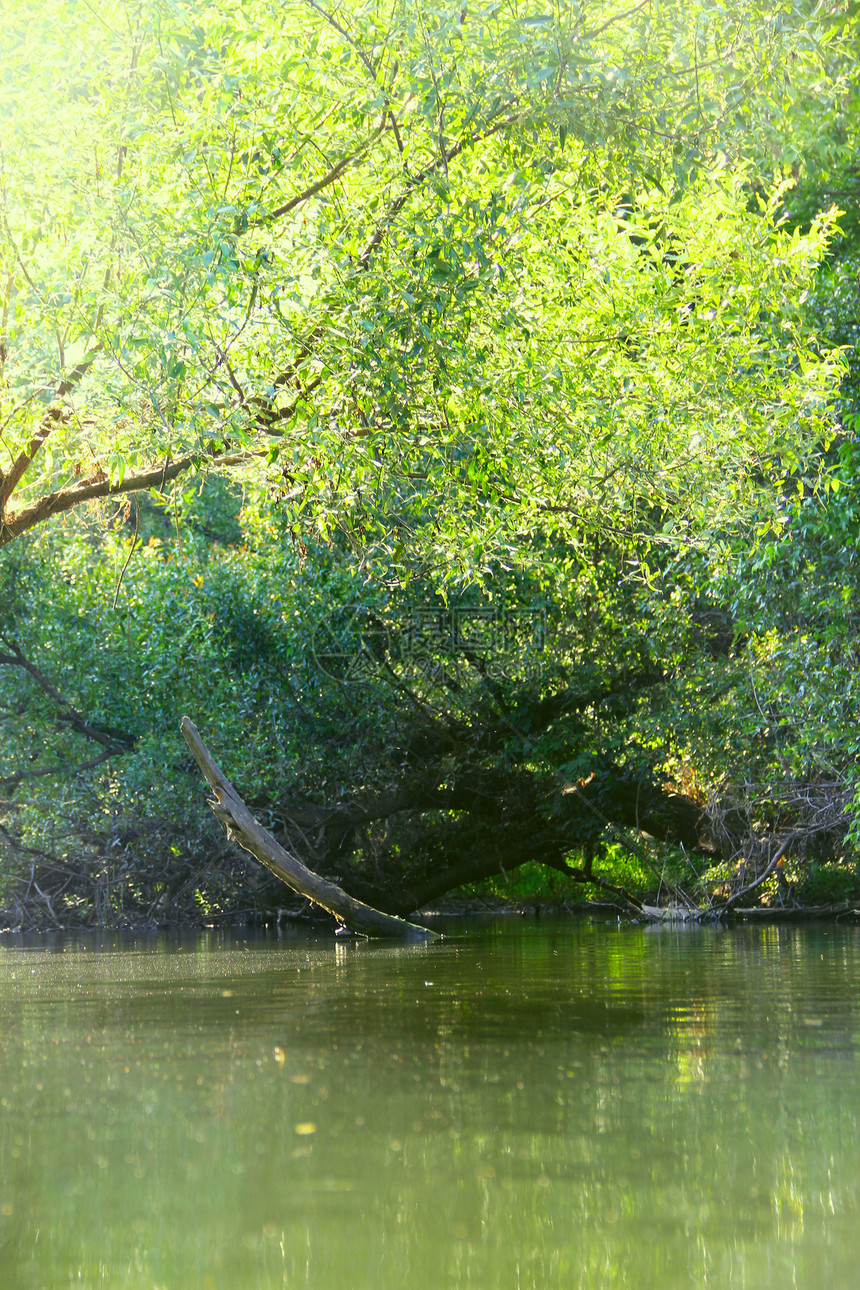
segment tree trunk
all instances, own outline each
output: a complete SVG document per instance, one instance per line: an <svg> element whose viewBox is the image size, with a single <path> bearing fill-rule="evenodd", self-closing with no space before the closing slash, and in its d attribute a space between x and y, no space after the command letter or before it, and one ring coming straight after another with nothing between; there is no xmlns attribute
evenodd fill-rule
<svg viewBox="0 0 860 1290"><path fill-rule="evenodd" d="M292 889L332 914L351 930L370 937L395 937L400 939L435 938L438 933L377 910L351 897L339 887L316 874L285 850L256 820L211 755L193 723L188 717L182 717L181 731L203 775L215 795L209 803L215 815L225 826L229 836Z"/></svg>

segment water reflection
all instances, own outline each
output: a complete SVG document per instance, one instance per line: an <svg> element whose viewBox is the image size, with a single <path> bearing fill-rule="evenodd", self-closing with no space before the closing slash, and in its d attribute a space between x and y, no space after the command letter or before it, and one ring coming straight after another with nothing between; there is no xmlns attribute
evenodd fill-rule
<svg viewBox="0 0 860 1290"><path fill-rule="evenodd" d="M855 1287L858 1262L860 938L854 929L646 932L565 923L536 926L509 921L429 946L404 949L347 942L202 937L51 944L50 951L0 942L0 1275L3 1290L63 1287L316 1287L585 1287Z"/></svg>

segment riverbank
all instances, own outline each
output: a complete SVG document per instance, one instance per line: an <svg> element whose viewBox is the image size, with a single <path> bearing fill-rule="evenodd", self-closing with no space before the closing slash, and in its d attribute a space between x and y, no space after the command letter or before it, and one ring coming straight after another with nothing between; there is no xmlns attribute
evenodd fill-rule
<svg viewBox="0 0 860 1290"><path fill-rule="evenodd" d="M849 901L810 905L763 906L732 909L724 912L673 906L645 906L645 916L637 918L615 903L607 901L562 902L551 899L504 900L496 896L477 897L470 895L463 897L452 896L434 903L412 915L420 922L451 918L462 919L492 917L541 921L550 918L591 919L601 922L622 922L633 926L644 923L673 925L677 926L714 923L860 923L860 907ZM328 929L334 934L336 922L318 911L281 908L176 919L136 919L120 918L96 922L83 918L60 921L35 912L25 919L14 920L8 911L0 911L0 936L25 933L42 934L54 932L147 932L258 929L289 926Z"/></svg>

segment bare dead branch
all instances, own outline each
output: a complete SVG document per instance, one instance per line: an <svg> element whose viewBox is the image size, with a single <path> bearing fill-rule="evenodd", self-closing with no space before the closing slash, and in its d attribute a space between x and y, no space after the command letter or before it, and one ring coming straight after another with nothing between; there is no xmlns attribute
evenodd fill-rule
<svg viewBox="0 0 860 1290"><path fill-rule="evenodd" d="M351 929L368 936L406 938L436 938L436 933L375 909L351 897L339 887L314 873L288 852L258 823L214 759L190 719L183 716L180 728L192 754L213 793L210 807L233 839L292 889L329 912Z"/></svg>
<svg viewBox="0 0 860 1290"><path fill-rule="evenodd" d="M731 908L743 897L762 885L774 872L785 853L793 838L789 835L779 846L766 868L756 879L728 897L725 901L714 905L715 911L720 913Z"/></svg>

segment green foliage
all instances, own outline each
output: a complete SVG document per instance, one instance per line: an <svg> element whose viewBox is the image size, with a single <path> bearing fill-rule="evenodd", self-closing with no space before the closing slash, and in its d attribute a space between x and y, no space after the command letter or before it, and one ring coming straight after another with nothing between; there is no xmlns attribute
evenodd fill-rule
<svg viewBox="0 0 860 1290"><path fill-rule="evenodd" d="M116 0L90 6L47 0L6 23L9 72L0 85L6 130L3 158L3 426L18 512L6 514L5 541L86 495L130 488L157 462L164 480L215 455L274 464L299 521L307 516L324 536L345 521L397 564L417 525L423 558L471 577L527 527L630 526L640 506L665 508L664 532L682 521L674 500L681 489L702 493L698 514L682 519L693 532L741 502L749 470L767 466L768 442L797 455L820 433L834 365L818 352L796 307L828 235L825 221L801 236L776 232L771 198L764 219L745 210L750 161L767 145L790 61L795 102L824 76L846 79L839 53L849 30L784 3L665 4L618 13L604 5L544 13L511 1L471 12L398 2L383 14L350 5L331 14L313 0L256 0L228 14L216 5L154 3L134 15Z"/></svg>
<svg viewBox="0 0 860 1290"><path fill-rule="evenodd" d="M855 865L841 865L833 863L813 863L804 867L795 888L796 897L805 905L834 905L846 902L856 904L860 898L860 876Z"/></svg>
<svg viewBox="0 0 860 1290"><path fill-rule="evenodd" d="M465 884L458 889L456 895L459 900L473 900L479 904L484 903L489 906L500 904L517 908L548 903L555 905L578 899L581 894L575 885L556 873L548 873L542 864L526 863L511 874L491 878L481 883Z"/></svg>
<svg viewBox="0 0 860 1290"><path fill-rule="evenodd" d="M136 909L154 908L172 892L169 868L213 839L176 726L183 710L225 735L217 751L241 787L337 799L356 783L379 789L403 774L405 715L419 710L471 732L509 722L482 768L546 773L547 783L578 782L609 766L644 781L658 771L697 798L740 802L753 837L785 825L794 795L831 787L839 822L857 786L858 503L856 230L849 207L857 172L856 17L837 8L773 0L544 7L508 0L474 10L398 0L388 7L253 0L230 12L216 3L43 0L6 18L0 204L0 544L3 548L3 630L93 728L134 747L65 779L52 771L88 760L79 723L17 663L0 669L5 739L0 769L28 844L65 865L82 844L108 876L99 901L137 884ZM549 633L534 676L533 641L523 638L496 676L480 650L411 649L403 624L416 609L526 610L539 605ZM81 503L126 491L138 497L97 532L73 522L57 537L25 535ZM604 836L602 872L641 890L650 879ZM542 706L565 688L584 697L557 722L539 720ZM344 674L356 644L371 669L359 685ZM227 882L198 896L208 912L229 906ZM132 858L132 834L146 820L149 867ZM409 830L384 840L394 855L408 855Z"/></svg>

